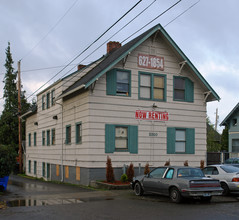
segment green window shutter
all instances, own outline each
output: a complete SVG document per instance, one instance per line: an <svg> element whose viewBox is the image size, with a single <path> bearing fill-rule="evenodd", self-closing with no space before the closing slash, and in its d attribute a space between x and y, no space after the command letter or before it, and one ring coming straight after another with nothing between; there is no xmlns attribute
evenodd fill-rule
<svg viewBox="0 0 239 220"><path fill-rule="evenodd" d="M115 150L115 126L113 125L106 124L105 127L105 153L113 153Z"/></svg>
<svg viewBox="0 0 239 220"><path fill-rule="evenodd" d="M186 131L186 153L189 154L194 154L195 152L195 129L193 128L187 128Z"/></svg>
<svg viewBox="0 0 239 220"><path fill-rule="evenodd" d="M190 79L186 78L185 81L185 91L186 101L191 102L195 101L194 100L194 84Z"/></svg>
<svg viewBox="0 0 239 220"><path fill-rule="evenodd" d="M116 70L112 70L108 72L107 71L106 78L106 91L107 95L116 95Z"/></svg>
<svg viewBox="0 0 239 220"><path fill-rule="evenodd" d="M37 133L35 131L34 134L34 146L36 146Z"/></svg>
<svg viewBox="0 0 239 220"><path fill-rule="evenodd" d="M42 176L45 177L45 162L43 162L42 165Z"/></svg>
<svg viewBox="0 0 239 220"><path fill-rule="evenodd" d="M168 127L167 130L167 154L174 154L175 152L175 128L172 128Z"/></svg>
<svg viewBox="0 0 239 220"><path fill-rule="evenodd" d="M128 142L129 152L133 154L137 154L138 152L138 126L129 126L128 129L129 129L128 136Z"/></svg>

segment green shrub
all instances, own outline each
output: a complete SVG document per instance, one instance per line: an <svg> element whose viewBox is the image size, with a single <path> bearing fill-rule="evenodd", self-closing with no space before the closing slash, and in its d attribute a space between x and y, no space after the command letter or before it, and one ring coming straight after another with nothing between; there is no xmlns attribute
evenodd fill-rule
<svg viewBox="0 0 239 220"><path fill-rule="evenodd" d="M126 182L128 181L128 178L126 174L123 174L121 177L121 182L125 183Z"/></svg>
<svg viewBox="0 0 239 220"><path fill-rule="evenodd" d="M16 164L16 153L13 146L8 145L0 145L0 178L5 176L9 176L13 170Z"/></svg>

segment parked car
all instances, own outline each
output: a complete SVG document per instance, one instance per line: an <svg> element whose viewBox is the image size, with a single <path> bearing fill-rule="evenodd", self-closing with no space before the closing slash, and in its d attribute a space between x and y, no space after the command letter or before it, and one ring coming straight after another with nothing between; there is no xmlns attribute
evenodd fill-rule
<svg viewBox="0 0 239 220"><path fill-rule="evenodd" d="M239 168L231 165L225 164L222 164L218 165L212 165L208 166L203 169L203 174L204 172L205 176L214 178L219 180L222 188L223 188L223 195L227 195L231 192L239 192Z"/></svg>
<svg viewBox="0 0 239 220"><path fill-rule="evenodd" d="M230 158L226 160L225 163L225 164L229 164L236 167L239 167L239 158Z"/></svg>
<svg viewBox="0 0 239 220"><path fill-rule="evenodd" d="M177 203L181 202L184 197L199 198L205 201L209 202L214 195L222 195L223 190L220 186L220 182L214 179L205 177L203 173L200 168L186 167L181 167L173 166L165 167L157 167L148 174L143 176L139 176L134 178L131 184L132 188L137 196L142 195L147 192L165 195L170 196L171 201Z"/></svg>

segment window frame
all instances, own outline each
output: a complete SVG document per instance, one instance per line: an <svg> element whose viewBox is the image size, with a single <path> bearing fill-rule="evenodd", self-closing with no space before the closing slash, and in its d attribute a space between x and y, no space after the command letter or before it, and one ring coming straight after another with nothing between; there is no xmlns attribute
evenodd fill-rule
<svg viewBox="0 0 239 220"><path fill-rule="evenodd" d="M51 131L51 145L55 145L56 143L56 135L55 128L52 128Z"/></svg>
<svg viewBox="0 0 239 220"><path fill-rule="evenodd" d="M42 176L45 177L46 176L45 167L45 162L42 162Z"/></svg>
<svg viewBox="0 0 239 220"><path fill-rule="evenodd" d="M173 101L186 102L194 102L194 82L190 79L188 77L178 76L173 76ZM175 87L176 79L183 79L184 81L185 88L184 89L184 99L181 99L175 98L176 91Z"/></svg>
<svg viewBox="0 0 239 220"><path fill-rule="evenodd" d="M42 110L45 110L45 103L46 105L45 98L45 94L43 94L42 97Z"/></svg>
<svg viewBox="0 0 239 220"><path fill-rule="evenodd" d="M46 142L46 137L45 130L43 130L42 133L42 146L45 146Z"/></svg>
<svg viewBox="0 0 239 220"><path fill-rule="evenodd" d="M186 129L183 129L179 128L181 129L176 128L175 131L175 153L185 153L186 151ZM177 131L183 131L184 133L184 139L183 140L177 139ZM177 143L184 143L184 151L179 151L177 148Z"/></svg>
<svg viewBox="0 0 239 220"><path fill-rule="evenodd" d="M28 136L28 146L31 147L31 133L29 133Z"/></svg>
<svg viewBox="0 0 239 220"><path fill-rule="evenodd" d="M231 147L231 152L236 153L238 153L239 151L239 144L238 146L233 143L238 142L239 142L239 138L232 138L231 141L231 145L232 149Z"/></svg>
<svg viewBox="0 0 239 220"><path fill-rule="evenodd" d="M34 132L34 146L37 146L37 132Z"/></svg>
<svg viewBox="0 0 239 220"><path fill-rule="evenodd" d="M34 175L38 174L37 173L37 161L34 161Z"/></svg>
<svg viewBox="0 0 239 220"><path fill-rule="evenodd" d="M31 173L31 160L28 160L28 172Z"/></svg>
<svg viewBox="0 0 239 220"><path fill-rule="evenodd" d="M50 107L50 92L47 92L46 97L46 109L49 109Z"/></svg>
<svg viewBox="0 0 239 220"><path fill-rule="evenodd" d="M167 154L195 154L195 128L189 128L171 127L167 127ZM185 152L176 152L176 134L176 130L183 130L185 129L186 131L186 139Z"/></svg>
<svg viewBox="0 0 239 220"><path fill-rule="evenodd" d="M116 68L114 68L106 73L106 94L109 95L120 96L127 97L131 97L131 70L122 69ZM124 93L117 93L117 72L124 72L128 73L128 94L127 91L124 95Z"/></svg>
<svg viewBox="0 0 239 220"><path fill-rule="evenodd" d="M131 154L138 154L138 126L136 125L131 125L113 124L105 124L105 153L124 152L128 152ZM116 149L115 146L115 128L117 127L127 127L127 131L128 141L127 140L128 148L126 149Z"/></svg>
<svg viewBox="0 0 239 220"><path fill-rule="evenodd" d="M75 139L76 144L82 144L82 122L79 122L75 124L75 135L76 141Z"/></svg>
<svg viewBox="0 0 239 220"><path fill-rule="evenodd" d="M50 136L51 138L50 134L50 130L49 128L46 132L46 145L49 146L50 146L50 142L51 144L50 139L51 141Z"/></svg>
<svg viewBox="0 0 239 220"><path fill-rule="evenodd" d="M65 144L70 145L71 143L72 137L71 136L72 130L71 129L71 125L66 125L66 135Z"/></svg>
<svg viewBox="0 0 239 220"><path fill-rule="evenodd" d="M55 104L55 90L54 88L51 92L51 106L54 106Z"/></svg>
<svg viewBox="0 0 239 220"><path fill-rule="evenodd" d="M166 74L162 74L156 73L147 72L139 71L138 78L138 99L143 100L149 100L162 102L166 102L167 86L167 78ZM141 97L140 89L142 88L141 83L141 76L143 75L150 76L150 98L147 98ZM164 84L163 93L163 99L158 99L154 98L154 89L158 87L155 87L154 84L154 79L155 75L157 77L162 77L163 79Z"/></svg>

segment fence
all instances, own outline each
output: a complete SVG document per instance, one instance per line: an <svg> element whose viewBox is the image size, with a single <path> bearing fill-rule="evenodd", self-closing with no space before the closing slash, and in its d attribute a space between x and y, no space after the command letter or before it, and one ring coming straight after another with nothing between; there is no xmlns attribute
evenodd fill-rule
<svg viewBox="0 0 239 220"><path fill-rule="evenodd" d="M218 164L224 163L226 159L228 159L230 157L230 153L226 152L207 152L207 165Z"/></svg>

